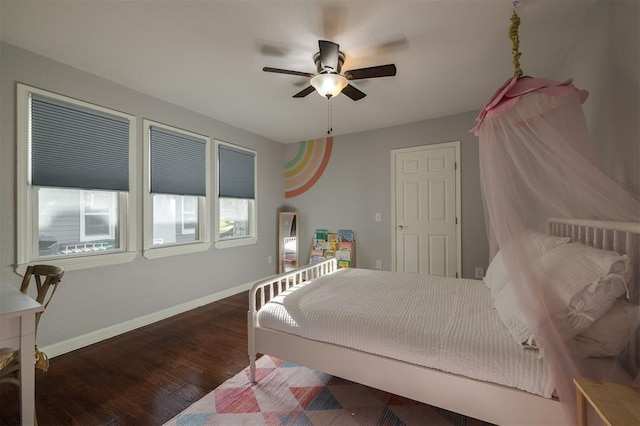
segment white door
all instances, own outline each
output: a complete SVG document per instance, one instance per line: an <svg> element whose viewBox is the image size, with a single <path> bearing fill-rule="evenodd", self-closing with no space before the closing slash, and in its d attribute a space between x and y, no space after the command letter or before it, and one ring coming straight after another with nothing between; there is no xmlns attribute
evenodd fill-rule
<svg viewBox="0 0 640 426"><path fill-rule="evenodd" d="M442 276L456 277L460 271L459 246L460 240L458 219L459 215L459 180L458 159L459 142L455 142L408 149L397 150L392 153L394 170L395 218L394 230L395 238L395 270L401 272L411 272Z"/></svg>

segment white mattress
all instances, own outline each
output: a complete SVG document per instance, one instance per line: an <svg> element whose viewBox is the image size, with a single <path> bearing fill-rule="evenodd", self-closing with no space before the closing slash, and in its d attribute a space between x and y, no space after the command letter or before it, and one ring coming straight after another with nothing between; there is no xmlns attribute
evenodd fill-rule
<svg viewBox="0 0 640 426"><path fill-rule="evenodd" d="M510 336L492 306L490 293L484 283L478 280L445 278L425 275L356 269L342 269L332 274L321 277L293 288L267 303L258 313L258 321L260 326L400 360L526 391L551 398L553 388L549 373L535 351L522 349Z"/></svg>

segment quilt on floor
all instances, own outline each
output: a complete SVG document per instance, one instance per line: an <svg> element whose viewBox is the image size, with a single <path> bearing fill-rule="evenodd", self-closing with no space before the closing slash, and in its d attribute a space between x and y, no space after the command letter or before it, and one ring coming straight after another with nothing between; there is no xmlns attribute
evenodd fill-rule
<svg viewBox="0 0 640 426"><path fill-rule="evenodd" d="M264 355L257 362L256 376L259 383L253 385L249 384L249 372L248 368L231 378L168 422L167 426L232 425L421 425L482 425L486 423L408 399L332 376L322 372Z"/></svg>

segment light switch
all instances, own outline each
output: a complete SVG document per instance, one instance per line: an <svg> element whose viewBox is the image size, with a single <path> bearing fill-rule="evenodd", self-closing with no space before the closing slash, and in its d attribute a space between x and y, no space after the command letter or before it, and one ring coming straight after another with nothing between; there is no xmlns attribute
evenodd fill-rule
<svg viewBox="0 0 640 426"><path fill-rule="evenodd" d="M381 222L381 213L375 213L375 221L377 222Z"/></svg>

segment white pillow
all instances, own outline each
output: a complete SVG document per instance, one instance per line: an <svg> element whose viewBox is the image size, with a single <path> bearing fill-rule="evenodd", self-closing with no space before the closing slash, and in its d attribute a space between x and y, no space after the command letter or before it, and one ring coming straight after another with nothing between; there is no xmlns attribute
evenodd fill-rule
<svg viewBox="0 0 640 426"><path fill-rule="evenodd" d="M494 306L501 320L506 327L513 339L518 343L523 345L532 338L533 333L527 322L518 302L518 300L515 296L513 286L509 283L497 293L494 299Z"/></svg>
<svg viewBox="0 0 640 426"><path fill-rule="evenodd" d="M501 249L495 256L487 269L486 275L483 280L487 286L491 291L493 297L495 298L497 294L509 282L509 276L504 261ZM536 256L540 256L552 249L561 245L566 244L570 241L570 237L560 237L548 235L537 231L529 230L524 233L525 238L528 238L532 246Z"/></svg>
<svg viewBox="0 0 640 426"><path fill-rule="evenodd" d="M570 243L558 247L544 254L540 259L548 278L547 288L558 303L556 311L569 305L571 299L587 287L593 292L603 279L610 273L623 277L628 271L628 259L626 255L620 255L614 252L597 249L578 243ZM616 297L623 294L623 290Z"/></svg>
<svg viewBox="0 0 640 426"><path fill-rule="evenodd" d="M582 357L598 357L617 356L622 352L630 338L640 324L640 306L633 305L622 300L617 300L610 309L601 318L596 321L587 329L575 337L572 341L571 350L573 354Z"/></svg>
<svg viewBox="0 0 640 426"><path fill-rule="evenodd" d="M545 271L544 290L552 304L549 308L554 313L563 337L569 339L585 330L611 308L615 300L626 292L626 274L628 270L628 258L612 252L597 249L580 244L563 244L542 255L540 259ZM534 337L531 328L528 324L515 296L512 284L509 280L506 285L498 292L494 299L494 306L503 322L514 339L521 344Z"/></svg>
<svg viewBox="0 0 640 426"><path fill-rule="evenodd" d="M556 319L558 322L561 334L565 338L571 338L591 327L594 322L603 316L610 309L617 299L627 291L626 281L619 274L608 274L600 280L596 286L588 286L573 296L567 307L556 313Z"/></svg>
<svg viewBox="0 0 640 426"><path fill-rule="evenodd" d="M626 290L626 284L620 276L615 274L609 274L606 278L602 279L592 292L588 287L573 297L568 306L554 315L561 334L565 339L569 339L591 327L595 321L603 316ZM509 283L497 296L494 301L494 307L502 321L515 341L527 347L527 342L534 341L532 328L528 325L514 292L513 286Z"/></svg>
<svg viewBox="0 0 640 426"><path fill-rule="evenodd" d="M489 265L483 280L491 292L493 297L504 287L509 280L509 276L505 266L504 259L502 255L502 251L498 251Z"/></svg>
<svg viewBox="0 0 640 426"><path fill-rule="evenodd" d="M525 232L525 237L529 239L536 254L540 256L557 247L566 244L570 242L570 237L562 237L549 235L541 232L529 230Z"/></svg>

